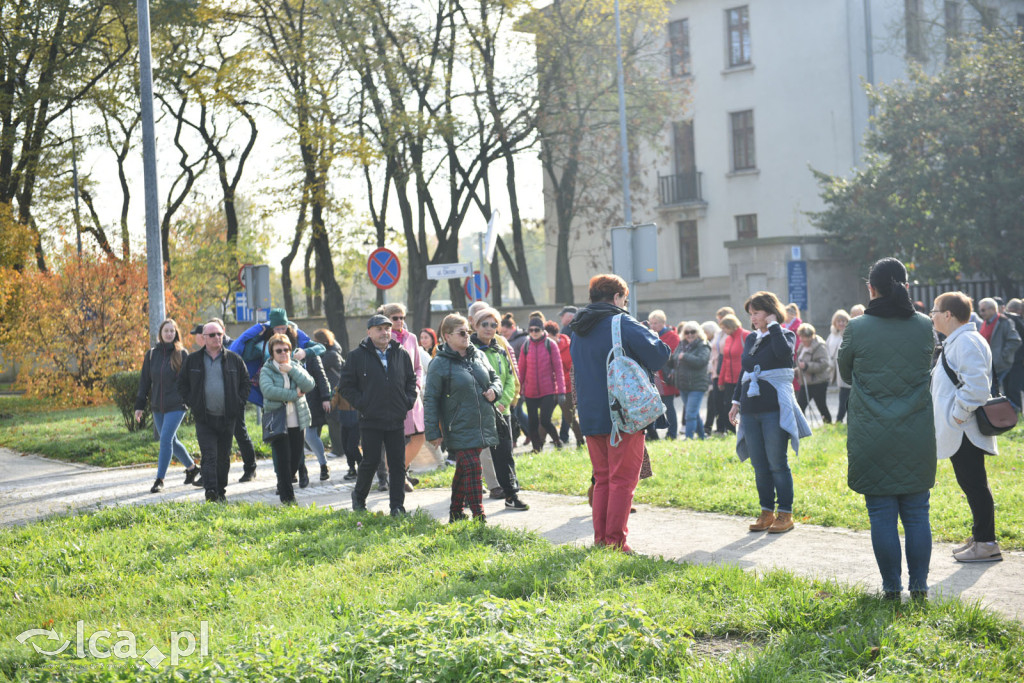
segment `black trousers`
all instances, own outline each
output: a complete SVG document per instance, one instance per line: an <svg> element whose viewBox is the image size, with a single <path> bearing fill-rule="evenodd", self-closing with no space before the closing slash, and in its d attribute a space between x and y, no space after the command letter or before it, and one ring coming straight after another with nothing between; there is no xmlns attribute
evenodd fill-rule
<svg viewBox="0 0 1024 683"><path fill-rule="evenodd" d="M706 399L706 415L704 423L704 430L707 435L712 432L716 417L720 409L721 399L717 382L713 380ZM685 399L684 401L684 412L685 410Z"/></svg>
<svg viewBox="0 0 1024 683"><path fill-rule="evenodd" d="M985 465L985 452L970 442L965 433L958 451L950 458L957 481L966 497L973 516L972 535L976 542L991 542L996 540L994 525L994 500L987 482L987 475Z"/></svg>
<svg viewBox="0 0 1024 683"><path fill-rule="evenodd" d="M735 426L729 421L728 417L732 407L732 400L736 385L735 383L721 385L719 391L721 401L719 405L717 417L717 432L721 433L736 432Z"/></svg>
<svg viewBox="0 0 1024 683"><path fill-rule="evenodd" d="M826 396L827 394L827 382L813 384L802 386L797 393L797 399L801 412L805 410L810 400L813 400L826 424L831 423L832 419L831 414L827 406Z"/></svg>
<svg viewBox="0 0 1024 683"><path fill-rule="evenodd" d="M517 477L513 453L513 443L511 439L510 416L496 416L496 420L504 420L507 429L503 431L500 425L498 425L499 441L498 445L491 448L491 455L496 477L507 498L520 491Z"/></svg>
<svg viewBox="0 0 1024 683"><path fill-rule="evenodd" d="M839 401L838 412L836 418L836 422L842 422L846 416L847 412L848 402L852 389L849 387L839 387Z"/></svg>
<svg viewBox="0 0 1024 683"><path fill-rule="evenodd" d="M256 464L255 451L251 439L248 434L244 415L243 411L243 415L239 417L234 427L234 437L238 444L241 457L243 461L244 472L249 472L256 469Z"/></svg>
<svg viewBox="0 0 1024 683"><path fill-rule="evenodd" d="M278 494L282 502L290 502L295 500L294 490L292 480L304 460L304 430L298 427L289 427L286 433L275 438L270 442L277 480Z"/></svg>
<svg viewBox="0 0 1024 683"><path fill-rule="evenodd" d="M404 509L405 489L405 468L404 457L405 445L404 426L391 430L386 430L361 427L360 432L362 443L363 458L359 465L355 489L355 499L364 504L381 459L382 445L385 452L389 471L389 496L391 509Z"/></svg>
<svg viewBox="0 0 1024 683"><path fill-rule="evenodd" d="M543 446L545 440L540 431L542 427L545 434L550 435L554 443L560 443L558 432L551 419L556 402L555 394L538 398L525 398L528 417L529 436L534 450L540 450Z"/></svg>
<svg viewBox="0 0 1024 683"><path fill-rule="evenodd" d="M231 447L233 434L237 420L228 420L221 416L213 416L207 415L203 421L196 420L196 435L201 455L201 471L207 499L225 496L230 467Z"/></svg>

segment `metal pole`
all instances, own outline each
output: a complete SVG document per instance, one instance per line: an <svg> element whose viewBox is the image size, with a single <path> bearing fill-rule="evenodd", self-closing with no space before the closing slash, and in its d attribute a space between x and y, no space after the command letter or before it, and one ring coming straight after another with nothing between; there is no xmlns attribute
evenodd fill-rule
<svg viewBox="0 0 1024 683"><path fill-rule="evenodd" d="M484 300L483 291L483 287L486 265L484 257L484 233L478 233L478 247L481 266L480 267L480 271L479 289L481 296L479 300Z"/></svg>
<svg viewBox="0 0 1024 683"><path fill-rule="evenodd" d="M630 171L629 166L624 83L624 68L622 56L622 45L619 0L615 0L614 8L616 39L616 53L618 76L618 94L620 137L620 144L625 226L633 226L631 206L630 179ZM634 279L630 284L629 313L635 318L637 314L637 298L636 287L637 283ZM630 235L632 240L633 232L631 228ZM633 269L635 278L635 266Z"/></svg>
<svg viewBox="0 0 1024 683"><path fill-rule="evenodd" d="M865 41L866 45L866 79L869 85L875 85L873 49L873 31L871 11L871 0L864 0ZM869 102L869 119L874 116L875 108L873 104ZM873 129L873 124L869 124Z"/></svg>
<svg viewBox="0 0 1024 683"><path fill-rule="evenodd" d="M73 110L71 106L70 111L71 145L72 157L73 190L74 194L74 213L76 229L76 244L78 257L81 258L82 254L82 235L80 217L79 188L77 162L77 149L75 141L75 132Z"/></svg>
<svg viewBox="0 0 1024 683"><path fill-rule="evenodd" d="M615 0L614 6L616 35L618 80L618 92L622 181L624 204L624 213L625 225L633 226L631 207L630 180L630 174L628 154L624 81L624 67L622 57L622 45L619 1Z"/></svg>
<svg viewBox="0 0 1024 683"><path fill-rule="evenodd" d="M142 123L146 234L148 276L149 323L151 340L156 340L158 329L165 316L162 244L159 223L159 205L157 179L150 35L149 9L148 0L137 0Z"/></svg>

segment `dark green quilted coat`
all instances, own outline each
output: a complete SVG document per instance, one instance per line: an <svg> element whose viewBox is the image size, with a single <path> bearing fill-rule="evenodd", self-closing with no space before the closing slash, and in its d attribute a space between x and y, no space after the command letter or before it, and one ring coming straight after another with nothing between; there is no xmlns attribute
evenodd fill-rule
<svg viewBox="0 0 1024 683"><path fill-rule="evenodd" d="M936 470L936 445L930 389L931 356L934 345L931 321L925 316L917 312L909 319L861 316L849 322L838 355L838 366L841 377L852 386L848 407L848 485L853 490L864 495L896 495L920 492L934 487Z"/></svg>

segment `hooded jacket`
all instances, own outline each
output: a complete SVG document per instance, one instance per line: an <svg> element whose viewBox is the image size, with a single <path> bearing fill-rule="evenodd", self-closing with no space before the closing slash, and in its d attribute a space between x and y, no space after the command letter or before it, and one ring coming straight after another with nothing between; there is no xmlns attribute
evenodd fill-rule
<svg viewBox="0 0 1024 683"><path fill-rule="evenodd" d="M496 335L489 344L484 344L477 334L473 334L470 341L486 359L498 378L502 385L502 390L495 403L503 406L502 414L507 416L510 412L510 407L515 397L516 378L516 369L509 357L515 353L509 347L500 345L500 335ZM568 338L565 343L568 347Z"/></svg>
<svg viewBox="0 0 1024 683"><path fill-rule="evenodd" d="M446 345L441 345L429 369L424 397L425 435L429 442L443 437L445 447L450 451L494 447L498 442L494 408L483 395L487 389L493 389L497 396L502 396L502 383L484 356L474 345L470 343L465 358Z"/></svg>
<svg viewBox="0 0 1024 683"><path fill-rule="evenodd" d="M639 323L624 310L609 302L596 302L580 310L570 325L574 332L570 346L577 397L577 410L582 433L587 436L610 434L612 428L607 385L607 358L612 347L611 320L613 316L622 313L621 337L624 352L649 372L653 385L653 374L664 366L670 355L669 347L653 332Z"/></svg>

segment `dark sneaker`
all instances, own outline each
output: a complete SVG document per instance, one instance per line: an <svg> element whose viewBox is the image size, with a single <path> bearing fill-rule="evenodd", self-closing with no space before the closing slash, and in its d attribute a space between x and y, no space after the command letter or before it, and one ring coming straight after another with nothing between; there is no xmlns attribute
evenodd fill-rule
<svg viewBox="0 0 1024 683"><path fill-rule="evenodd" d="M218 502L218 496L216 492L211 490L205 490L205 496L206 502L213 503Z"/></svg>
<svg viewBox="0 0 1024 683"><path fill-rule="evenodd" d="M490 490L489 495L490 499L502 499L506 497L504 491L501 487L497 487Z"/></svg>
<svg viewBox="0 0 1024 683"><path fill-rule="evenodd" d="M414 486L419 485L420 481L419 479L409 474L408 469L406 472L406 478L408 482Z"/></svg>
<svg viewBox="0 0 1024 683"><path fill-rule="evenodd" d="M342 477L344 481L352 481L358 478L356 469L349 469L348 473Z"/></svg>
<svg viewBox="0 0 1024 683"><path fill-rule="evenodd" d="M389 491L388 490L388 482L384 480L380 480L378 484L378 491L383 492Z"/></svg>
<svg viewBox="0 0 1024 683"><path fill-rule="evenodd" d="M194 484L197 477L200 473L200 470L198 466L186 471L186 476L183 485L189 485Z"/></svg>
<svg viewBox="0 0 1024 683"><path fill-rule="evenodd" d="M164 487L164 483L163 479L156 479L153 485L150 490L151 493L158 493L162 491Z"/></svg>
<svg viewBox="0 0 1024 683"><path fill-rule="evenodd" d="M299 470L299 484L300 488L305 488L309 486L309 481L308 470L304 467Z"/></svg>
<svg viewBox="0 0 1024 683"><path fill-rule="evenodd" d="M243 474L241 478L239 479L239 483L245 483L256 479L256 472L253 468L253 470L246 470Z"/></svg>
<svg viewBox="0 0 1024 683"><path fill-rule="evenodd" d="M365 501L360 499L359 498L353 489L351 496L352 504L352 510L355 512L365 512L366 508Z"/></svg>
<svg viewBox="0 0 1024 683"><path fill-rule="evenodd" d="M330 479L329 467L325 464L320 466L320 480L323 481Z"/></svg>
<svg viewBox="0 0 1024 683"><path fill-rule="evenodd" d="M514 496L505 500L505 507L507 510L520 511L525 511L529 510L529 506L521 501L517 496Z"/></svg>
<svg viewBox="0 0 1024 683"><path fill-rule="evenodd" d="M390 514L391 517L402 517L408 514L404 508L405 507L396 507L391 509Z"/></svg>
<svg viewBox="0 0 1024 683"><path fill-rule="evenodd" d="M404 483L404 488L405 492L410 493L414 491L414 487L413 485L407 477Z"/></svg>

